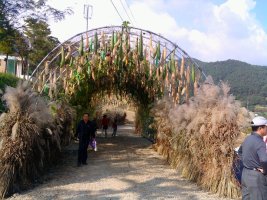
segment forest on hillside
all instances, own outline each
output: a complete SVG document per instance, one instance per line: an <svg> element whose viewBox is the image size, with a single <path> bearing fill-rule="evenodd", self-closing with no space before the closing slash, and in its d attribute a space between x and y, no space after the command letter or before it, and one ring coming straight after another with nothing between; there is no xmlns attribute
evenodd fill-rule
<svg viewBox="0 0 267 200"><path fill-rule="evenodd" d="M206 75L212 75L213 79L216 84L221 81L226 82L230 85L231 89L231 93L236 97L236 99L241 101L243 105L254 111L256 107L256 109L265 109L263 108L267 103L267 66L263 66L251 65L247 63L235 60L231 60L212 62L204 62L197 60L195 60L200 67L202 68Z"/></svg>

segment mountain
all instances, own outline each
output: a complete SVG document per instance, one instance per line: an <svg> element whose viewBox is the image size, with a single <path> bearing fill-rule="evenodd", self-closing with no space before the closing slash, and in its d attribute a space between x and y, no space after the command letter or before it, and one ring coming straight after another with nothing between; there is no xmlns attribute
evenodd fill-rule
<svg viewBox="0 0 267 200"><path fill-rule="evenodd" d="M226 82L230 85L231 89L230 91L236 98L242 102L244 106L248 106L253 109L256 105L267 105L267 99L266 101L267 93L267 66L261 66L253 65L243 62L235 60L231 60L212 62L204 62L194 59L197 63L203 70L206 75L212 75L213 79L216 84L222 81Z"/></svg>

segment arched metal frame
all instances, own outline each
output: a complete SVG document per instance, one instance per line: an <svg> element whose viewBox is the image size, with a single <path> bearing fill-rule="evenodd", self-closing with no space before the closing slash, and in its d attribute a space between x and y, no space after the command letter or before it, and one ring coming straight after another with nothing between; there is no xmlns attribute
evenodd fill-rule
<svg viewBox="0 0 267 200"><path fill-rule="evenodd" d="M82 37L85 42L89 38L94 38L96 33L100 41L101 39L101 34L105 33L106 39L105 37L105 42L109 44L112 33L121 32L124 27L120 26L107 26L103 27L94 29L77 34L64 42L60 44L56 47L41 61L33 72L30 80L34 81L33 82L33 87L36 87L39 79L37 78L39 75L44 73L45 69L45 63L49 60L48 66L55 71L60 67L55 65L54 66L55 61L60 57L62 46L65 50L69 46L73 47L72 55L75 57L78 53L79 44ZM185 65L190 66L194 65L198 69L201 74L202 78L206 78L206 76L202 70L194 60L180 47L176 44L164 37L151 31L133 27L127 27L131 40L131 48L133 47L136 40L140 35L141 31L143 36L143 43L145 47L149 47L150 38L152 34L152 42L154 47L156 48L156 45L159 44L161 49L166 47L167 51L166 61L170 60L170 55L175 51L175 60L179 60L183 57L185 60ZM39 92L42 92L44 88L43 84L42 90ZM47 79L44 84L49 80Z"/></svg>

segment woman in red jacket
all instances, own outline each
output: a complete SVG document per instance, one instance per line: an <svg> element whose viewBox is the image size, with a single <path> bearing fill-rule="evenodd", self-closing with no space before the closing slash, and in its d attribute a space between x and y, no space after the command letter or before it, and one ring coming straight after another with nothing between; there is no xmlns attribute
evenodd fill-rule
<svg viewBox="0 0 267 200"><path fill-rule="evenodd" d="M107 132L109 121L107 117L107 115L103 115L102 121L101 124L102 122L102 127L105 132L105 138L107 138Z"/></svg>

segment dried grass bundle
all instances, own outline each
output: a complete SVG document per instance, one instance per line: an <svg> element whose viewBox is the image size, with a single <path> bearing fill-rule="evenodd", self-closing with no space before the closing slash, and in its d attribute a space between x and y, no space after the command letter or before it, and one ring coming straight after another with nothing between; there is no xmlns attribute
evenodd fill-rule
<svg viewBox="0 0 267 200"><path fill-rule="evenodd" d="M199 88L196 96L190 98L189 104L180 105L174 108L169 106L168 100L161 101L155 106L154 112L159 140L157 146L160 151L167 155L170 162L173 166L179 168L185 177L196 182L201 187L225 197L236 198L240 195L240 190L235 178L232 170L234 155L233 149L236 141L241 132L241 129L249 126L249 112L244 108L242 108L239 102L235 100L233 96L229 94L229 86L223 82L218 86L214 85L212 79L208 78L204 84ZM167 147L163 146L162 144L166 145L168 141Z"/></svg>
<svg viewBox="0 0 267 200"><path fill-rule="evenodd" d="M72 119L66 107L62 108L66 116L60 117L58 116L62 116L58 113L53 117L50 112L48 104L37 93L33 92L29 86L29 84L20 82L16 88L8 87L6 88L6 92L2 98L6 101L10 111L1 115L0 120L0 197L4 197L22 189L28 188L31 184L40 178L44 171L51 163L55 161L59 154L61 149L62 137L64 140L67 131L59 130L56 123L53 121L62 120L62 125L70 126L69 119Z"/></svg>

